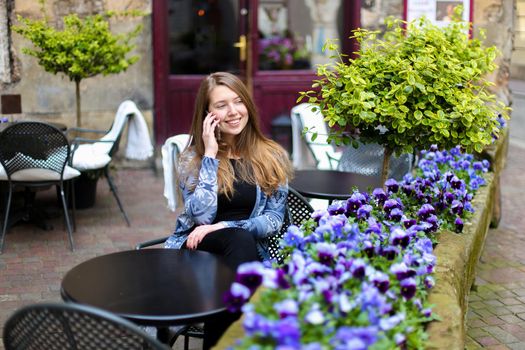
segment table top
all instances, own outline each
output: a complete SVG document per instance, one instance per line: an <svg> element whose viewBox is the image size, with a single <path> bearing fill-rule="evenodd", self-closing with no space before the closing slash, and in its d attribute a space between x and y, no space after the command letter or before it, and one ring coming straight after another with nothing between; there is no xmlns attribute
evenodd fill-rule
<svg viewBox="0 0 525 350"><path fill-rule="evenodd" d="M222 296L228 290L235 277L235 272L224 263L221 257L206 252L160 248L123 251L93 258L78 265L69 271L62 280L61 295L64 300L94 306L117 314L138 324L154 326L166 326L201 322L225 310Z"/></svg>
<svg viewBox="0 0 525 350"><path fill-rule="evenodd" d="M293 179L289 185L305 197L332 200L343 200L349 198L355 185L361 192L366 191L370 188L373 189L381 186L381 178L378 176L368 176L354 173L331 170L321 170L314 169L310 170L296 170Z"/></svg>

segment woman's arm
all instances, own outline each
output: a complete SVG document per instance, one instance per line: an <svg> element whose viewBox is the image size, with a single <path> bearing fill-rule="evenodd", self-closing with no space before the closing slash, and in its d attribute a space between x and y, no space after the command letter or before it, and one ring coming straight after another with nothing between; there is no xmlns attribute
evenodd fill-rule
<svg viewBox="0 0 525 350"><path fill-rule="evenodd" d="M283 223L285 214L288 191L288 186L284 185L279 187L272 195L267 198L266 204L261 214L250 219L233 221L221 221L227 227L240 227L250 232L258 239L267 237L272 235L280 229Z"/></svg>
<svg viewBox="0 0 525 350"><path fill-rule="evenodd" d="M184 202L185 213L193 219L196 225L210 224L215 218L217 210L217 194L218 190L217 177L217 173L219 161L217 159L204 156L201 163L198 179L190 179L187 181L197 181L194 191L189 190L189 184L181 180L179 184Z"/></svg>

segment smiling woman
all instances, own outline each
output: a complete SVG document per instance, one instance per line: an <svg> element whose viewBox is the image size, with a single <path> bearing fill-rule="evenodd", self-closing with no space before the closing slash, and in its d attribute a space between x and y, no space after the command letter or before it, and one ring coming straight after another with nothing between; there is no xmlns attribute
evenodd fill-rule
<svg viewBox="0 0 525 350"><path fill-rule="evenodd" d="M198 91L190 134L192 144L180 155L178 181L181 190L184 210L178 218L175 231L166 242L166 248L202 250L223 256L232 270L242 263L269 259L268 239L278 233L283 223L288 189L287 182L291 178L292 170L288 156L282 147L262 134L259 125L259 118L252 98L242 81L231 73L217 72L204 78ZM236 313L205 325L204 349L213 346L223 332L240 314Z"/></svg>

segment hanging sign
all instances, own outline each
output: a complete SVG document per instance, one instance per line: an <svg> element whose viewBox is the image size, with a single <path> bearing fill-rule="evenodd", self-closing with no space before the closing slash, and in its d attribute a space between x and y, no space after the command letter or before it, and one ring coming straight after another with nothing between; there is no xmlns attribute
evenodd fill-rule
<svg viewBox="0 0 525 350"><path fill-rule="evenodd" d="M432 22L439 26L445 26L451 21L454 13L454 7L461 5L463 8L462 17L463 21L472 22L472 0L404 0L404 19L409 22L422 16L426 16Z"/></svg>

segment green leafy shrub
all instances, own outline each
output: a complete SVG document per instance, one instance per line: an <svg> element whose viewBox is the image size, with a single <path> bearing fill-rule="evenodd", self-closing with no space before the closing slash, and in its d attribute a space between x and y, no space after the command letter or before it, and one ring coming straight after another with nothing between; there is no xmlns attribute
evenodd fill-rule
<svg viewBox="0 0 525 350"><path fill-rule="evenodd" d="M443 28L437 27L424 17L409 23L398 20L387 20L387 30L383 37L379 38L379 32L359 28L352 33L360 45L359 57L347 60L342 54L335 54L331 63L318 66L317 75L321 78L314 81L312 87L317 89L300 93L299 101L305 100L319 107L331 129L330 139L338 143L353 144L357 148L357 140L364 143L377 143L384 146L383 179L386 179L388 160L392 153L412 152L416 149L427 149L433 144L445 149L459 145L468 152L479 152L493 141L493 136L499 133L498 115L502 113L506 116L507 109L488 88L493 84L484 78L486 74L496 69L495 59L499 53L496 47L485 47L480 39L471 39L468 34L469 24L462 22L454 22ZM324 48L338 52L338 45L329 40Z"/></svg>
<svg viewBox="0 0 525 350"><path fill-rule="evenodd" d="M76 83L76 120L77 126L81 126L80 89L80 80L101 74L106 75L120 73L139 60L139 55L126 56L136 47L130 42L142 31L142 25L137 25L131 32L124 34L113 34L110 29L109 18L116 16L115 11L80 18L75 14L71 14L64 17L64 30L59 30L53 27L46 18L35 20L18 16L19 25L12 27L13 31L21 35L33 43L34 48L23 48L21 52L36 57L39 64L46 71L54 74L63 73ZM138 13L125 13L124 15L138 15Z"/></svg>

